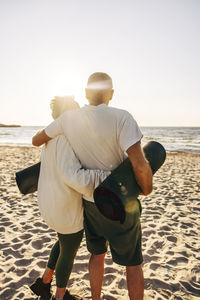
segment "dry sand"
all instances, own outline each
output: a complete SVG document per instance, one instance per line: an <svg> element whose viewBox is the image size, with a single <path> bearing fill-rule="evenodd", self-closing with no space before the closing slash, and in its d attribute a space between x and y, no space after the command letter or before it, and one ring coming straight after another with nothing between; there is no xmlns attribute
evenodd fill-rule
<svg viewBox="0 0 200 300"><path fill-rule="evenodd" d="M141 197L143 209L142 217L143 237L143 246L145 286L145 299L154 299L189 300L200 299L200 224L199 220L200 204L200 184L200 155L170 153L167 157L165 164L157 173L154 178L154 191L149 197ZM56 238L56 234L46 226L39 214L36 195L21 196L15 183L15 172L37 162L39 158L40 150L35 148L0 147L1 172L0 179L0 188L1 192L0 203L0 253L1 257L0 264L0 300L36 299L30 292L28 287L42 272L45 267L50 249ZM105 273L102 294L102 299L128 299L126 285L124 268L113 263L108 252L105 262ZM68 288L71 288L87 299L91 299L87 267L89 255L86 248L84 239L77 255ZM52 287L55 288L55 280Z"/></svg>

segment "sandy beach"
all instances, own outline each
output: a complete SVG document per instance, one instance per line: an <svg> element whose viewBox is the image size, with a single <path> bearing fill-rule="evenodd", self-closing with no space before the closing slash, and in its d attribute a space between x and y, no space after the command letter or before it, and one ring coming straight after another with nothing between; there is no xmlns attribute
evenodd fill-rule
<svg viewBox="0 0 200 300"><path fill-rule="evenodd" d="M154 177L154 190L152 194L146 197L140 197L143 209L141 219L143 235L143 251L144 261L143 265L145 280L145 300L150 299L191 300L200 299L200 223L199 219L200 207L200 154L168 153L166 162ZM50 249L56 238L56 233L47 227L40 216L37 203L37 194L22 196L15 183L15 172L39 161L40 149L28 147L10 147L0 146L0 153L1 166L0 185L1 194L0 201L0 295L0 300L37 299L31 293L28 287L35 279L41 275L45 267ZM109 251L105 261L105 273L102 294L102 299L112 300L128 299L125 276L125 268L112 263ZM91 299L87 265L89 256L84 239L78 252L68 287L86 299ZM55 279L52 287L55 291Z"/></svg>

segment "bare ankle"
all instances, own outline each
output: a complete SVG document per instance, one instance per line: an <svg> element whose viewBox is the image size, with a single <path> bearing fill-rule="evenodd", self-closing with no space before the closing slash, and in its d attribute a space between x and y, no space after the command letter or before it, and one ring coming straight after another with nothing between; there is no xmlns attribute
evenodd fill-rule
<svg viewBox="0 0 200 300"><path fill-rule="evenodd" d="M57 298L60 298L62 299L64 297L66 290L66 288L58 288L57 286L56 292L56 296L55 294L57 300Z"/></svg>
<svg viewBox="0 0 200 300"><path fill-rule="evenodd" d="M42 277L42 281L44 284L48 284L52 281L51 280L50 278Z"/></svg>
<svg viewBox="0 0 200 300"><path fill-rule="evenodd" d="M54 270L47 267L44 272L43 277L42 275L42 280L44 284L47 284L51 282L54 271Z"/></svg>

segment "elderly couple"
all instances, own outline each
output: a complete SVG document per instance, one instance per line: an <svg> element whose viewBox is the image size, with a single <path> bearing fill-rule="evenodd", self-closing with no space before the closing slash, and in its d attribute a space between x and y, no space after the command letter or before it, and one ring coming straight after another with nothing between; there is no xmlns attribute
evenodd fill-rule
<svg viewBox="0 0 200 300"><path fill-rule="evenodd" d="M100 300L102 284L104 273L104 259L109 241L113 261L120 265L126 266L126 273L128 293L131 300L143 300L144 284L142 267L141 234L140 222L136 224L130 217L128 223L121 224L117 221L111 221L103 216L95 206L93 198L93 191L128 155L133 167L136 179L144 195L149 194L152 190L152 173L148 163L145 158L140 144L142 136L140 129L131 114L126 111L108 106L113 94L112 79L106 73L96 72L89 77L86 90L86 97L90 103L81 108L71 97L55 98L51 104L52 115L55 120L43 130L35 135L32 141L35 146L44 145L41 156L41 168L38 189L38 197L39 205L42 216L49 226L58 232L58 240L52 248L47 266L42 277L37 279L30 289L44 300L51 299L81 299L80 297L70 294L66 287L72 269L75 256L81 242L83 234L83 222L88 250L91 254L89 262L89 274L92 300ZM51 293L51 281L55 269L56 276L56 293L54 298Z"/></svg>

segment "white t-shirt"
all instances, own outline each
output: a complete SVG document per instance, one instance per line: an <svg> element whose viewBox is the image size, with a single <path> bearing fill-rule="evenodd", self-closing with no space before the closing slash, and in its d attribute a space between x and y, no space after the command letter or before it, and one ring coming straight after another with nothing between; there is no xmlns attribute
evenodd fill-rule
<svg viewBox="0 0 200 300"><path fill-rule="evenodd" d="M126 111L108 106L103 104L97 106L87 105L79 109L66 112L48 126L45 129L46 134L52 138L60 134L64 134L67 138L75 153L79 159L83 167L86 168L106 170L110 171L114 169L127 157L125 153L126 150L137 142L141 140L142 134L136 122L130 113ZM92 197L85 196L85 200L94 201Z"/></svg>
<svg viewBox="0 0 200 300"><path fill-rule="evenodd" d="M64 135L60 135L48 142L48 144L43 147L41 155L41 165L38 186L38 198L39 208L42 216L50 228L55 230L60 233L65 234L75 233L83 229L83 219L82 194L86 197L92 197L93 191L109 174L109 172L104 172L100 170L84 170L75 155L67 139Z"/></svg>

